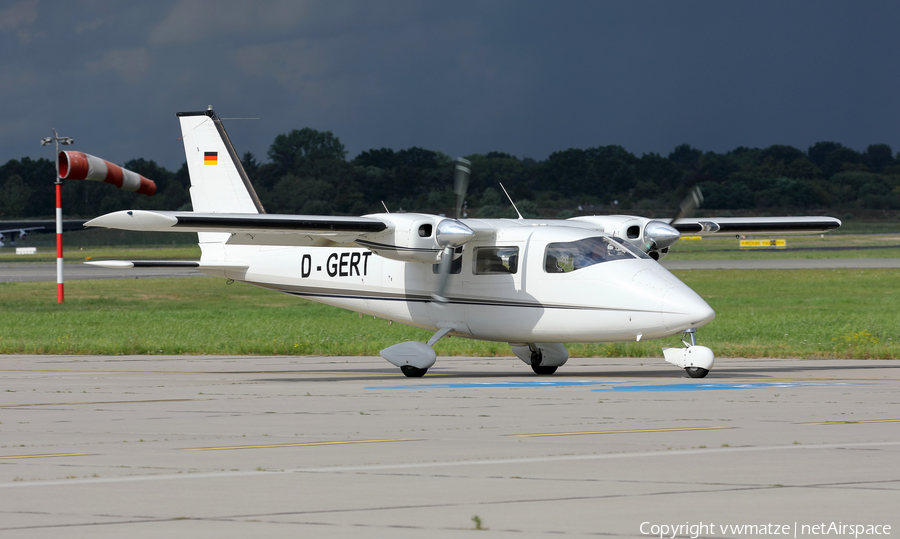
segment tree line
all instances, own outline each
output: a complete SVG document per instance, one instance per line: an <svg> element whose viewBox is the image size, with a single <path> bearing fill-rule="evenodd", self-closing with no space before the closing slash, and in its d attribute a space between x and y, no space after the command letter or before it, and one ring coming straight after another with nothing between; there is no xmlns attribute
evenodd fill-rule
<svg viewBox="0 0 900 539"><path fill-rule="evenodd" d="M661 217L672 211L689 187L698 184L705 197L702 211L721 214L778 214L828 212L842 216L896 216L900 206L900 157L887 144L874 144L859 152L835 142L818 142L805 150L778 144L763 149L740 147L724 153L704 152L684 143L665 156L654 153L637 156L617 145L557 151L541 161L498 152L465 156L472 162L472 176L466 200L466 214L470 217L516 217L499 186L502 182L525 217L570 217L580 214L635 213ZM366 150L348 161L344 144L331 132L304 128L276 136L263 163L249 151L240 159L268 213L359 215L391 210L450 214L455 204L452 157L441 152L414 147L397 151L386 148ZM65 217L90 217L123 209L191 210L187 165L173 172L148 159L138 158L122 165L158 183L157 195L149 197L111 188L97 182L67 181L62 188ZM52 218L54 165L51 160L23 158L0 165L0 219Z"/></svg>

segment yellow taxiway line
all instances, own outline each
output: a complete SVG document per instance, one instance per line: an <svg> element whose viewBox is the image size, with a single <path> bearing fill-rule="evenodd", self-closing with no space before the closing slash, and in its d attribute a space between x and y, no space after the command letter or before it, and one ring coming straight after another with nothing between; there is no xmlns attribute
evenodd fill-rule
<svg viewBox="0 0 900 539"><path fill-rule="evenodd" d="M316 442L281 444L233 446L213 447L187 448L183 448L183 450L194 451L232 450L243 449L272 448L298 447L311 446L336 445L375 443L417 441L420 439L372 439L370 440L354 440L338 441Z"/></svg>
<svg viewBox="0 0 900 539"><path fill-rule="evenodd" d="M78 456L82 456L91 455L90 453L61 453L59 454L49 454L27 455L1 456L0 455L0 459L16 459L37 458L60 457Z"/></svg>
<svg viewBox="0 0 900 539"><path fill-rule="evenodd" d="M694 427L672 428L646 429L617 430L599 431L568 432L552 433L517 434L507 435L514 437L537 437L560 436L586 435L607 434L643 433L656 432L689 431L708 430L731 429L737 427Z"/></svg>
<svg viewBox="0 0 900 539"><path fill-rule="evenodd" d="M878 420L858 420L836 421L815 422L807 423L801 423L807 425L825 425L846 424L869 423L879 423L896 422L900 422L900 419L882 419Z"/></svg>
<svg viewBox="0 0 900 539"><path fill-rule="evenodd" d="M18 404L0 405L0 408L24 407L47 406L60 406L83 405L119 404L134 403L149 403L172 402L181 402L204 401L211 399L159 399L157 400L134 400L112 401L107 401L71 402L45 403Z"/></svg>

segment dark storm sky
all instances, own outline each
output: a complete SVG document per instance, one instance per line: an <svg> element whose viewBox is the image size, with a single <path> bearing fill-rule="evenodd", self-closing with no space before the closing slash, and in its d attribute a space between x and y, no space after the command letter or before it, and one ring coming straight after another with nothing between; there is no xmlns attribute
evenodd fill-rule
<svg viewBox="0 0 900 539"><path fill-rule="evenodd" d="M639 155L648 151L666 154L685 141L705 151L787 144L804 149L817 141L833 140L862 151L872 143L885 143L900 151L900 2L775 1L641 2L488 0L429 2L399 1L156 1L152 2L0 0L0 163L23 156L52 158L52 152L38 143L54 127L77 140L74 148L117 162L143 156L175 170L184 159L175 112L214 107L221 117L260 117L225 123L239 152L252 151L262 162L275 135L306 126L335 133L347 147L349 158L369 148L421 146L455 156L494 150L541 159L558 150L617 144Z"/></svg>

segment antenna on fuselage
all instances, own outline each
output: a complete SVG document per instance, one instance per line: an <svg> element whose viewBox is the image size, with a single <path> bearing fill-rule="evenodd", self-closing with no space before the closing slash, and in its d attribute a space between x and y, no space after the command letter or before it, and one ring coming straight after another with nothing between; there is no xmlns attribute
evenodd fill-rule
<svg viewBox="0 0 900 539"><path fill-rule="evenodd" d="M505 188L502 184L503 183L498 182L510 202L518 215L518 219L523 219L522 215L519 211L512 199Z"/></svg>
<svg viewBox="0 0 900 539"><path fill-rule="evenodd" d="M381 202L386 212L386 213L390 213L384 201L382 200Z"/></svg>

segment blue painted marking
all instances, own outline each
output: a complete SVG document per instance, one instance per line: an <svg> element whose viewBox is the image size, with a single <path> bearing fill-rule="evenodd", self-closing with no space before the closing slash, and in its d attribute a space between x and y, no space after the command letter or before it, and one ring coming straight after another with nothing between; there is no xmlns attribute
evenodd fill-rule
<svg viewBox="0 0 900 539"><path fill-rule="evenodd" d="M531 382L482 382L460 383L432 384L414 384L398 386L371 386L363 388L365 389L406 389L429 388L494 388L498 387L513 388L552 387L577 386L598 385L624 383L621 381L533 381Z"/></svg>
<svg viewBox="0 0 900 539"><path fill-rule="evenodd" d="M591 391L605 391L634 392L651 391L655 392L666 391L696 391L719 390L748 389L793 388L819 386L834 386L867 385L865 384L833 382L759 382L757 383L705 383L701 384L693 383L676 384L629 386L624 386L596 389Z"/></svg>

